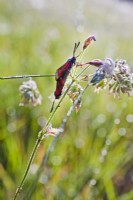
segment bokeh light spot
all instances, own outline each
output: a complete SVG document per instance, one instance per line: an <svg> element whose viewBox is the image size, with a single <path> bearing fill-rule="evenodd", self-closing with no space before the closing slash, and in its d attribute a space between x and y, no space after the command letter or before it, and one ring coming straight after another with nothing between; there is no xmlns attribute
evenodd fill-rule
<svg viewBox="0 0 133 200"><path fill-rule="evenodd" d="M133 114L128 114L126 118L127 122L132 123L133 121Z"/></svg>
<svg viewBox="0 0 133 200"><path fill-rule="evenodd" d="M97 130L97 134L100 138L104 138L106 136L107 130L104 128L102 127Z"/></svg>
<svg viewBox="0 0 133 200"><path fill-rule="evenodd" d="M116 104L113 102L111 102L107 104L106 109L108 112L112 113L116 111Z"/></svg>
<svg viewBox="0 0 133 200"><path fill-rule="evenodd" d="M57 166L61 164L62 160L60 156L53 156L51 160L52 164L56 166Z"/></svg>
<svg viewBox="0 0 133 200"><path fill-rule="evenodd" d="M126 134L126 129L124 128L119 128L118 133L120 136L125 136Z"/></svg>
<svg viewBox="0 0 133 200"><path fill-rule="evenodd" d="M106 116L103 114L99 114L96 119L98 119L96 120L100 123L104 123L106 120Z"/></svg>
<svg viewBox="0 0 133 200"><path fill-rule="evenodd" d="M120 124L120 119L118 118L117 117L114 121L115 124Z"/></svg>

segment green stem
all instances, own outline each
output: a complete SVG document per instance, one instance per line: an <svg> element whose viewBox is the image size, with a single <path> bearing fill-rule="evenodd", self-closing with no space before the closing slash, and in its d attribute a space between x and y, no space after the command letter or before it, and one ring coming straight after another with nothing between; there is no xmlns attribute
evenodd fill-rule
<svg viewBox="0 0 133 200"><path fill-rule="evenodd" d="M24 197L23 200L30 200L33 193L34 190L35 192L36 184L38 180L39 179L44 167L46 164L50 154L54 147L60 135L61 134L59 134L55 136L48 148L46 153L43 157L42 161L37 171L36 175L35 175L31 185L28 189L27 192Z"/></svg>
<svg viewBox="0 0 133 200"><path fill-rule="evenodd" d="M41 130L38 135L38 138L33 149L32 153L28 162L28 164L25 172L21 182L19 186L16 191L14 198L14 200L16 200L16 199L18 195L22 189L24 183L28 173L31 165L36 153L38 148L40 144L43 139L43 135L44 135L46 130L53 118L56 112L64 98L71 87L72 85L79 76L83 74L82 73L90 66L88 66L82 70L76 77L76 78L72 80L69 86L64 93L61 98L54 110L51 114L46 124L45 129Z"/></svg>
<svg viewBox="0 0 133 200"><path fill-rule="evenodd" d="M16 191L14 198L14 200L16 200L16 199L18 195L22 189L23 185L29 171L29 169L31 165L37 150L43 138L43 136L45 133L46 129L49 125L55 114L58 108L63 100L65 96L69 90L74 81L73 79L71 83L63 95L58 104L55 108L53 112L51 114L46 124L45 129L40 131L38 135L38 138L34 147L28 163L27 167L21 182L19 186Z"/></svg>
<svg viewBox="0 0 133 200"><path fill-rule="evenodd" d="M37 182L40 177L42 170L43 172L43 167L46 165L47 161L52 149L53 149L60 135L57 135L52 141L46 153L43 157L42 162L33 181L31 186L24 198L24 200L30 200L33 193L35 191L36 185ZM87 89L89 87L90 83L88 82L86 86L81 93L77 98L73 104L68 111L65 118L63 120L61 124L60 128L64 130L64 128L76 105L84 93Z"/></svg>
<svg viewBox="0 0 133 200"><path fill-rule="evenodd" d="M32 78L43 77L55 77L55 75L51 74L47 74L43 75L20 75L12 76L8 76L0 77L1 80L12 79L18 79L26 78L30 78L34 77Z"/></svg>
<svg viewBox="0 0 133 200"><path fill-rule="evenodd" d="M28 164L26 168L26 170L23 177L21 182L19 186L16 191L14 198L14 200L16 200L16 199L18 195L22 189L23 185L29 171L29 169L33 160L37 150L41 142L41 140L39 137L36 142L30 157Z"/></svg>

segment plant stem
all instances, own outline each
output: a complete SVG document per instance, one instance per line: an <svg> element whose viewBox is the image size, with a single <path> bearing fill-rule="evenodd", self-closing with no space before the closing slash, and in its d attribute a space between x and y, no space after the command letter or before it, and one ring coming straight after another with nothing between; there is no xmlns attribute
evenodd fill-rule
<svg viewBox="0 0 133 200"><path fill-rule="evenodd" d="M30 200L32 195L35 190L36 186L36 184L38 180L39 179L44 167L46 164L50 154L56 143L60 135L59 133L52 141L46 153L43 157L42 162L33 181L32 180L32 184L30 188L24 198L24 200ZM73 104L68 111L65 118L63 120L60 126L60 128L64 130L64 128L76 105L83 95L85 91L86 91L90 84L89 81L86 86L81 93L77 98Z"/></svg>
<svg viewBox="0 0 133 200"><path fill-rule="evenodd" d="M38 138L36 142L30 157L28 164L26 168L26 170L23 177L21 182L19 186L16 191L14 198L14 200L15 200L22 189L24 182L29 171L29 169L33 160L37 150L41 142L40 138Z"/></svg>
<svg viewBox="0 0 133 200"><path fill-rule="evenodd" d="M31 185L28 189L27 192L24 197L23 200L30 200L32 195L35 190L37 181L38 181L45 165L47 164L47 161L51 152L55 145L60 135L61 134L59 134L55 136L52 141L48 148L46 153L43 157L42 161L37 171L36 175L35 175Z"/></svg>
<svg viewBox="0 0 133 200"><path fill-rule="evenodd" d="M43 139L43 135L45 134L46 129L49 125L55 114L58 108L63 100L65 96L69 90L74 81L73 79L71 83L65 92L57 105L54 110L51 114L46 124L45 129L40 131L38 135L38 138L36 142L31 155L25 172L21 182L19 186L16 191L14 198L14 200L16 200L16 199L18 195L22 189L23 185L28 173L33 160L37 150L40 144Z"/></svg>
<svg viewBox="0 0 133 200"><path fill-rule="evenodd" d="M55 77L55 75L51 74L45 74L43 75L22 75L8 76L0 77L1 80L12 79L18 79L27 78L31 78L34 77L32 78L43 77Z"/></svg>
<svg viewBox="0 0 133 200"><path fill-rule="evenodd" d="M72 85L79 76L83 74L82 73L89 67L89 65L81 71L76 77L76 78L72 80L70 84L62 96L54 110L51 114L45 126L45 129L43 129L39 132L37 141L36 142L33 149L32 153L28 162L28 164L25 172L21 182L19 186L16 191L14 198L14 200L16 200L16 199L18 195L22 189L24 183L28 173L31 165L36 153L39 146L44 137L43 137L45 133L47 128L52 120L57 110L60 106L60 105L67 93L71 87ZM77 103L78 101L81 97L84 92L84 89L81 94L79 96L75 102ZM76 104L75 105L73 104L72 108L73 106L73 108L71 112L72 112ZM86 84L88 85L87 87L90 85ZM66 121L65 124L67 121L66 119Z"/></svg>

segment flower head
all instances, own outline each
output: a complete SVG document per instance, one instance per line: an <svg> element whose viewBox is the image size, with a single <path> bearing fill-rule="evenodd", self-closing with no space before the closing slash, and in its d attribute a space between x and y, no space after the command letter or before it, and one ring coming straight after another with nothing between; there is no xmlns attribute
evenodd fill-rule
<svg viewBox="0 0 133 200"><path fill-rule="evenodd" d="M98 69L94 75L91 81L92 84L93 82L93 86L94 85L98 83L105 78L110 78L112 77L115 66L115 65L114 61L110 58L109 58L105 59L105 60L102 65L100 65Z"/></svg>
<svg viewBox="0 0 133 200"><path fill-rule="evenodd" d="M131 74L127 76L126 74L126 76L123 74L117 73L119 74L115 74L114 79L112 79L109 85L109 92L114 94L115 97L119 97L121 92L124 94L125 93L126 93L130 96L132 95L133 91L133 76Z"/></svg>
<svg viewBox="0 0 133 200"><path fill-rule="evenodd" d="M125 60L117 60L115 63L112 59L109 58L105 59L104 64L100 66L94 75L91 81L92 84L93 82L93 85L96 85L95 90L95 91L99 91L102 89L108 88L106 87L109 86L109 93L113 93L114 95L114 97L120 97L120 93L127 93L128 95L132 95L133 91L133 74L131 73L130 72L130 67L127 65ZM104 81L105 80L107 81Z"/></svg>
<svg viewBox="0 0 133 200"><path fill-rule="evenodd" d="M42 97L37 87L36 82L30 79L31 80L23 82L21 86L19 88L20 93L21 97L21 101L19 105L22 106L28 105L32 106L36 106L40 104L41 104L42 100Z"/></svg>
<svg viewBox="0 0 133 200"><path fill-rule="evenodd" d="M99 92L101 90L107 88L108 85L109 87L109 93L113 93L115 98L120 96L120 93L127 93L128 95L132 95L133 91L133 74L131 73L130 72L130 67L127 65L125 60L118 60L115 62L111 59L110 58L106 58L102 66L101 64L98 69L94 75L91 81L92 84L97 86L95 86L95 91Z"/></svg>
<svg viewBox="0 0 133 200"><path fill-rule="evenodd" d="M122 59L115 61L115 67L116 65L114 72L114 76L110 84L109 85L109 92L114 94L114 96L119 97L121 92L123 93L127 93L130 96L132 94L133 90L133 77L131 72L130 74L130 67L127 65L125 60L120 60Z"/></svg>
<svg viewBox="0 0 133 200"><path fill-rule="evenodd" d="M122 74L126 74L129 75L130 73L130 68L127 64L125 60L119 59L121 60L118 60L115 62L116 66L115 71Z"/></svg>

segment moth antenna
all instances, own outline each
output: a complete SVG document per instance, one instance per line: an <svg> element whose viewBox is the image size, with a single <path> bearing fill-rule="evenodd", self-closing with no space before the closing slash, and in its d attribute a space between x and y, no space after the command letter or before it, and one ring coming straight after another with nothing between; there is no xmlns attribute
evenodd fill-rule
<svg viewBox="0 0 133 200"><path fill-rule="evenodd" d="M51 114L54 108L55 100L55 99L54 100L52 104L52 106L50 112Z"/></svg>
<svg viewBox="0 0 133 200"><path fill-rule="evenodd" d="M79 47L80 43L79 41L77 44L77 49Z"/></svg>
<svg viewBox="0 0 133 200"><path fill-rule="evenodd" d="M80 44L80 42L76 43L75 42L73 53L73 58L75 55L75 53Z"/></svg>
<svg viewBox="0 0 133 200"><path fill-rule="evenodd" d="M75 56L76 44L75 42L73 52L73 58Z"/></svg>

